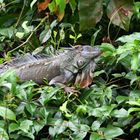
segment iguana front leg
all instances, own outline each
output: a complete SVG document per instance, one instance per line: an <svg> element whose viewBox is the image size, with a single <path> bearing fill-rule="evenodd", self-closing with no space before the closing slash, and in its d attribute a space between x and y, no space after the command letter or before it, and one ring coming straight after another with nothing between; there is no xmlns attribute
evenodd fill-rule
<svg viewBox="0 0 140 140"><path fill-rule="evenodd" d="M49 85L54 85L64 88L64 89L66 93L77 93L79 92L72 87L69 87L65 85L70 82L74 79L74 73L68 70L64 70L63 74L60 75L53 78L49 83Z"/></svg>

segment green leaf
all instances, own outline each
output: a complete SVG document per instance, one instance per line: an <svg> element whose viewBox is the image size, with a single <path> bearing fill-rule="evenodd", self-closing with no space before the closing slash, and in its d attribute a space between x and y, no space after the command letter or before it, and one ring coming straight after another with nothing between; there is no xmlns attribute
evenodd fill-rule
<svg viewBox="0 0 140 140"><path fill-rule="evenodd" d="M59 119L55 121L54 127L50 127L49 130L49 134L53 137L58 134L60 134L64 132L67 127L67 123L69 122L65 121L64 121L60 119Z"/></svg>
<svg viewBox="0 0 140 140"><path fill-rule="evenodd" d="M73 14L76 8L76 4L77 5L75 0L70 0L69 3L72 10L72 12Z"/></svg>
<svg viewBox="0 0 140 140"><path fill-rule="evenodd" d="M99 134L95 132L93 132L92 134L91 132L90 139L91 140L103 140L103 137Z"/></svg>
<svg viewBox="0 0 140 140"><path fill-rule="evenodd" d="M91 46L94 46L95 45L95 41L97 37L97 36L101 30L101 26L91 37Z"/></svg>
<svg viewBox="0 0 140 140"><path fill-rule="evenodd" d="M26 103L26 108L28 112L32 115L33 115L35 111L37 106L36 105L32 103L28 103L27 105Z"/></svg>
<svg viewBox="0 0 140 140"><path fill-rule="evenodd" d="M28 21L24 21L22 24L22 28L23 28L25 33L28 33L32 31L33 29L33 27L31 26L26 25L28 24Z"/></svg>
<svg viewBox="0 0 140 140"><path fill-rule="evenodd" d="M13 36L15 32L15 28L14 27L11 27L7 28L1 28L0 31L0 35L2 35L9 38L13 38L11 37Z"/></svg>
<svg viewBox="0 0 140 140"><path fill-rule="evenodd" d="M114 52L116 50L113 45L112 45L108 43L102 43L100 47L102 51L109 51Z"/></svg>
<svg viewBox="0 0 140 140"><path fill-rule="evenodd" d="M64 12L66 5L66 1L64 0L55 0L57 5L58 5L59 9L60 14L61 13L65 13Z"/></svg>
<svg viewBox="0 0 140 140"><path fill-rule="evenodd" d="M92 124L91 129L94 131L98 130L100 128L101 124L101 122L99 121L94 121Z"/></svg>
<svg viewBox="0 0 140 140"><path fill-rule="evenodd" d="M47 123L43 120L38 120L40 121L35 121L33 125L36 132L37 134L46 124Z"/></svg>
<svg viewBox="0 0 140 140"><path fill-rule="evenodd" d="M107 54L110 55L108 54L112 55L113 55L113 54L116 50L113 45L112 45L108 43L103 43L100 45L100 49L105 53L104 55L108 55Z"/></svg>
<svg viewBox="0 0 140 140"><path fill-rule="evenodd" d="M76 110L77 114L78 113L86 114L87 112L87 106L85 105L79 105Z"/></svg>
<svg viewBox="0 0 140 140"><path fill-rule="evenodd" d="M48 30L43 30L40 35L39 40L42 42L40 43L45 43L46 42L50 39L51 35L51 33L52 33L50 29Z"/></svg>
<svg viewBox="0 0 140 140"><path fill-rule="evenodd" d="M80 23L80 30L82 30L82 31L90 28L95 27L96 23L99 22L102 16L103 12L103 0L90 0L86 1L84 0L80 0L78 4L79 13Z"/></svg>
<svg viewBox="0 0 140 140"><path fill-rule="evenodd" d="M126 96L117 96L116 99L117 103L119 104L128 100L130 98Z"/></svg>
<svg viewBox="0 0 140 140"><path fill-rule="evenodd" d="M134 125L133 126L130 131L131 131L131 134L135 129L139 129L140 127L140 122L139 122Z"/></svg>
<svg viewBox="0 0 140 140"><path fill-rule="evenodd" d="M131 69L135 71L138 70L139 66L139 55L140 54L136 53L134 54L133 54L131 62Z"/></svg>
<svg viewBox="0 0 140 140"><path fill-rule="evenodd" d="M122 108L118 110L117 109L112 112L111 115L118 118L127 117L128 117L128 111L127 111L123 108Z"/></svg>
<svg viewBox="0 0 140 140"><path fill-rule="evenodd" d="M90 108L90 106L88 110L89 116L101 117L102 115L102 117L105 116L110 116L110 114L115 106L116 105L112 104L109 106L106 105L101 107L95 108Z"/></svg>
<svg viewBox="0 0 140 140"><path fill-rule="evenodd" d="M131 17L133 14L132 9L133 11L133 0L120 0L122 1L115 0L111 0L108 5L107 10L107 15L109 18L111 23L112 23L122 28L123 29L128 31L129 30L129 26L131 18Z"/></svg>
<svg viewBox="0 0 140 140"><path fill-rule="evenodd" d="M39 102L43 105L44 105L54 98L56 97L54 97L56 93L61 89L57 87L54 88L50 87L46 87L43 91L40 92L42 93L39 99ZM45 92L46 92L46 93L45 94ZM49 92L49 93L48 94L48 92Z"/></svg>
<svg viewBox="0 0 140 140"><path fill-rule="evenodd" d="M11 123L9 126L9 131L10 133L15 131L19 130L19 125L15 123Z"/></svg>
<svg viewBox="0 0 140 140"><path fill-rule="evenodd" d="M129 115L131 112L140 112L140 108L130 108L128 111Z"/></svg>
<svg viewBox="0 0 140 140"><path fill-rule="evenodd" d="M20 128L23 132L28 133L29 129L30 131L30 126L34 125L32 124L34 123L30 120L24 120L20 122L19 130Z"/></svg>
<svg viewBox="0 0 140 140"><path fill-rule="evenodd" d="M124 133L122 129L121 128L109 125L109 126L106 127L108 128L101 128L101 129L103 132L105 139L112 139L121 135Z"/></svg>
<svg viewBox="0 0 140 140"><path fill-rule="evenodd" d="M122 73L117 73L111 74L116 78L118 78L123 77L127 74L124 72Z"/></svg>
<svg viewBox="0 0 140 140"><path fill-rule="evenodd" d="M31 5L30 3L31 10L33 6L37 1L38 0L32 0Z"/></svg>
<svg viewBox="0 0 140 140"><path fill-rule="evenodd" d="M65 114L67 117L71 117L73 115L69 113L68 114L69 110L67 109L67 105L68 101L65 101L62 105L61 107L60 105L60 110L65 113Z"/></svg>
<svg viewBox="0 0 140 140"><path fill-rule="evenodd" d="M0 110L0 116L4 118L5 119L13 120L16 121L16 116L13 111L6 107L2 107L1 105Z"/></svg>
<svg viewBox="0 0 140 140"><path fill-rule="evenodd" d="M94 77L98 76L103 73L105 73L105 70L102 70L94 72Z"/></svg>
<svg viewBox="0 0 140 140"><path fill-rule="evenodd" d="M19 39L23 38L24 34L26 33L23 32L17 32L16 35L16 37L20 38Z"/></svg>
<svg viewBox="0 0 140 140"><path fill-rule="evenodd" d="M38 112L40 117L46 122L49 114L49 112L45 107L41 107Z"/></svg>
<svg viewBox="0 0 140 140"><path fill-rule="evenodd" d="M140 33L139 32L135 32L135 33L129 35L125 35L118 38L116 41L119 41L123 43L127 43L134 42L136 40L140 40Z"/></svg>
<svg viewBox="0 0 140 140"><path fill-rule="evenodd" d="M68 127L73 131L77 131L78 129L75 123L70 121L68 123Z"/></svg>
<svg viewBox="0 0 140 140"><path fill-rule="evenodd" d="M56 4L54 0L52 2L48 4L48 5L50 12L54 13L52 12L54 12L56 8Z"/></svg>
<svg viewBox="0 0 140 140"><path fill-rule="evenodd" d="M138 101L128 101L127 103L131 105L140 106L140 99L136 100Z"/></svg>
<svg viewBox="0 0 140 140"><path fill-rule="evenodd" d="M84 139L87 134L87 133L90 129L88 125L82 124L78 124L77 127L77 131L74 131L74 132L72 136L73 139L76 140L80 140Z"/></svg>
<svg viewBox="0 0 140 140"><path fill-rule="evenodd" d="M9 140L9 138L7 132L2 128L0 128L0 140Z"/></svg>
<svg viewBox="0 0 140 140"><path fill-rule="evenodd" d="M77 140L81 140L85 137L87 133L90 129L90 127L88 125L75 122L73 122L69 121L68 123L68 127L74 132L72 136L73 139Z"/></svg>

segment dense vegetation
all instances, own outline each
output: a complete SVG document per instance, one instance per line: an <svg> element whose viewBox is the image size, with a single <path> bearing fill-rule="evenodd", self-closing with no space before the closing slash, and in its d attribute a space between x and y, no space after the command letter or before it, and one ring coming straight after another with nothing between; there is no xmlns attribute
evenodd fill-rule
<svg viewBox="0 0 140 140"><path fill-rule="evenodd" d="M39 53L53 53L55 49L59 49L62 47L68 47L80 44L87 44L92 46L97 45L101 49L102 53L98 60L96 71L94 73L94 79L92 85L86 89L79 89L80 93L78 97L72 94L67 94L61 89L57 87L52 87L47 85L38 85L30 80L23 83L18 83L16 77L12 72L8 72L0 77L0 140L28 140L32 139L41 140L87 140L110 140L114 139L119 140L136 140L140 139L140 64L140 14L140 2L129 0L79 0L6 0L0 0L0 63L10 60L13 56L17 56L28 52Z"/></svg>

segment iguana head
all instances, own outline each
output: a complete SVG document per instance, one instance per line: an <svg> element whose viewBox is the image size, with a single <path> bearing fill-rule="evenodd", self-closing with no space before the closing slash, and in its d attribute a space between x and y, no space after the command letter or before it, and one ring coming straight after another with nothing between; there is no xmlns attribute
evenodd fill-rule
<svg viewBox="0 0 140 140"><path fill-rule="evenodd" d="M81 56L87 58L92 58L90 59L98 57L101 53L100 49L96 47L92 47L88 45L83 45L85 46L82 46Z"/></svg>
<svg viewBox="0 0 140 140"><path fill-rule="evenodd" d="M87 45L83 46L81 46L81 51L80 55L81 55L79 59L77 60L77 64L80 69L81 66L81 68L76 77L75 84L81 85L79 86L82 88L88 87L92 82L93 78L93 72L95 69L96 64L94 60L97 56L98 57L101 53L100 49L96 47L92 47Z"/></svg>
<svg viewBox="0 0 140 140"><path fill-rule="evenodd" d="M90 61L92 61L101 54L101 53L100 49L96 47L93 47L86 45L82 46L78 46L80 47L77 46L77 51L78 49L79 54L78 52L79 55L75 56L74 60L76 63L76 67L79 69L83 69L86 65L90 63Z"/></svg>

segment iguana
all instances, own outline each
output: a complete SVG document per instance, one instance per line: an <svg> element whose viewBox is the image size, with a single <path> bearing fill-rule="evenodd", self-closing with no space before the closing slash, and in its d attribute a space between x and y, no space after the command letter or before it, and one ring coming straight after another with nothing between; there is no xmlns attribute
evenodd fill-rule
<svg viewBox="0 0 140 140"><path fill-rule="evenodd" d="M27 80L32 80L38 84L42 84L45 78L49 83L49 85L58 85L62 87L65 87L65 85L71 82L75 82L73 83L78 84L83 88L86 87L90 84L91 84L93 76L93 72L95 68L96 64L95 65L94 59L99 56L101 52L98 48L89 46L87 45L83 45L85 46L77 46L77 47L66 50L63 52L59 52L59 54L53 56L39 55L35 55L27 54L24 56L17 58L14 59L10 61L0 65L0 74L10 69L14 69L19 77L22 81Z"/></svg>

